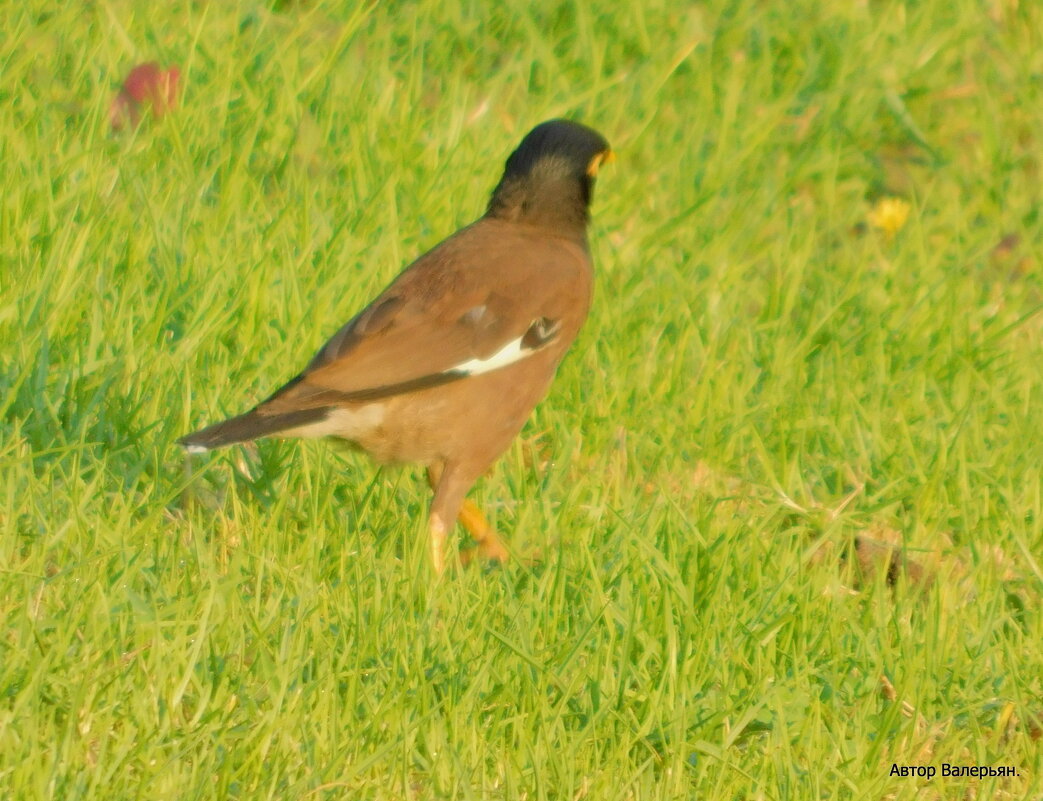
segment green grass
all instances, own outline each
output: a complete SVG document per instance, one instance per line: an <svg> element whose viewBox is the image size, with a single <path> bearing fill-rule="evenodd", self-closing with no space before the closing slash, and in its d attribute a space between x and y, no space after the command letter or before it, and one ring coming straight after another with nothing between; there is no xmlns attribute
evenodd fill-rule
<svg viewBox="0 0 1043 801"><path fill-rule="evenodd" d="M1038 716L1043 712L1043 272L1040 162L1043 145L1043 10L1030 0L642 3L310 2L272 11L260 3L10 3L0 11L0 750L0 799L749 799L1043 798ZM480 213L508 152L534 123L564 114L602 129L620 156L599 182L591 239L599 278L592 318L520 440L472 493L521 555L540 550L543 563L431 580L422 522L429 492L415 469L385 469L321 443L266 442L184 465L175 437L263 398L413 257ZM108 102L130 66L151 59L182 66L182 105L173 115L116 138L107 132ZM1017 777L894 778L890 766L943 764L1014 766ZM915 573L889 584L885 560L858 567L868 539L900 543ZM910 203L909 222L892 237L866 222L877 202L891 196Z"/></svg>

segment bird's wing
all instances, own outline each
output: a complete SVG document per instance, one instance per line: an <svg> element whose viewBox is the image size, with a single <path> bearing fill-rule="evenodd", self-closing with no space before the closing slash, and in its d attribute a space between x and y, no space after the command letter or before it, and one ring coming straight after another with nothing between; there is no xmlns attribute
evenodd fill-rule
<svg viewBox="0 0 1043 801"><path fill-rule="evenodd" d="M461 231L413 263L387 289L329 340L304 371L257 409L270 415L342 402L374 400L437 385L497 369L520 360L565 336L572 338L586 314L590 292L589 258L581 245L486 218Z"/></svg>

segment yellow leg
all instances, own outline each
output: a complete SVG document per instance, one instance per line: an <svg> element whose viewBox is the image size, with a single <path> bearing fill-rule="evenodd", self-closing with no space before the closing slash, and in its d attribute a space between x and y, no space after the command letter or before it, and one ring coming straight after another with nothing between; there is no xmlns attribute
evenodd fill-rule
<svg viewBox="0 0 1043 801"><path fill-rule="evenodd" d="M445 568L445 555L447 535L447 528L445 524L437 514L431 514L429 521L429 532L432 561L435 571L439 575L443 575Z"/></svg>
<svg viewBox="0 0 1043 801"><path fill-rule="evenodd" d="M487 560L503 563L507 561L509 554L507 548L490 525L476 504L469 500L465 500L462 505L458 517L459 521L469 533L476 543L475 547L462 550L460 554L461 562L466 565L477 555Z"/></svg>

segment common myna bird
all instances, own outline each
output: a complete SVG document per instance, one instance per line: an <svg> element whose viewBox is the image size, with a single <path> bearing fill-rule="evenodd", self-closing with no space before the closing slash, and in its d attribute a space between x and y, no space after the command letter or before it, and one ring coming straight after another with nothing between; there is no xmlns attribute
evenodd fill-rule
<svg viewBox="0 0 1043 801"><path fill-rule="evenodd" d="M484 215L413 262L378 297L335 334L296 377L250 411L183 437L178 442L193 453L264 437L336 437L353 443L381 462L415 462L424 465L434 494L429 511L430 548L436 572L444 571L447 535L457 517L473 537L479 556L504 561L508 551L466 493L510 443L547 390L559 364L587 316L592 296L592 268L585 234L597 168L612 155L607 141L594 130L568 120L552 120L536 126L509 157Z"/></svg>

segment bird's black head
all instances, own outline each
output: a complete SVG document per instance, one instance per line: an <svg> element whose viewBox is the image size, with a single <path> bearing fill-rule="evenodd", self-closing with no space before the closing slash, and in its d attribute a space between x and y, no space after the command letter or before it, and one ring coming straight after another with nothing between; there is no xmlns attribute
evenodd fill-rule
<svg viewBox="0 0 1043 801"><path fill-rule="evenodd" d="M600 165L613 157L606 139L591 128L568 120L556 119L538 125L528 134L507 160L503 176L493 194L489 207L489 215L501 218L559 227L585 227L595 179Z"/></svg>
<svg viewBox="0 0 1043 801"><path fill-rule="evenodd" d="M523 177L530 174L540 162L549 160L555 162L555 166L571 175L578 180L595 177L598 167L611 151L608 142L596 131L578 123L562 119L555 119L536 126L522 141L506 162L504 178Z"/></svg>

